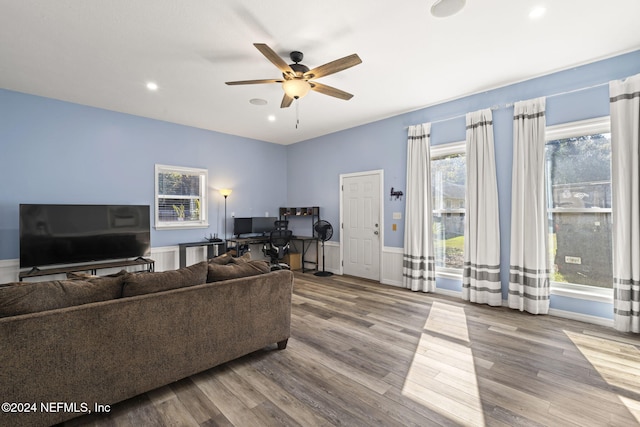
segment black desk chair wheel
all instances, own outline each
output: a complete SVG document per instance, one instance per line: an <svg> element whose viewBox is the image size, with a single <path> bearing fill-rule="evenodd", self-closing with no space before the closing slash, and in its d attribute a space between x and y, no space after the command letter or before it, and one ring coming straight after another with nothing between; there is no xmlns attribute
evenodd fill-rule
<svg viewBox="0 0 640 427"><path fill-rule="evenodd" d="M269 241L263 247L263 253L270 258L270 270L290 269L290 266L282 261L285 255L289 252L290 242L292 235L292 231L287 229L275 229L271 231Z"/></svg>

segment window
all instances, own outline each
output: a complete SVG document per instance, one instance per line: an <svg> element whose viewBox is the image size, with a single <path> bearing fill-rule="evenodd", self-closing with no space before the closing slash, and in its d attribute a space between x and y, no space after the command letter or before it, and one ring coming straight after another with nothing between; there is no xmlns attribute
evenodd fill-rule
<svg viewBox="0 0 640 427"><path fill-rule="evenodd" d="M570 289L580 292L596 292L612 288L611 171L611 147L609 117L549 127L546 133L546 178L549 236L549 253L552 282L555 288Z"/></svg>
<svg viewBox="0 0 640 427"><path fill-rule="evenodd" d="M155 222L156 228L187 228L208 227L206 206L207 170L203 169L187 168L174 166L156 165L155 170Z"/></svg>
<svg viewBox="0 0 640 427"><path fill-rule="evenodd" d="M463 267L465 201L466 179L466 171L465 142L460 142L431 147L431 177L433 209L434 248L437 272L461 276Z"/></svg>

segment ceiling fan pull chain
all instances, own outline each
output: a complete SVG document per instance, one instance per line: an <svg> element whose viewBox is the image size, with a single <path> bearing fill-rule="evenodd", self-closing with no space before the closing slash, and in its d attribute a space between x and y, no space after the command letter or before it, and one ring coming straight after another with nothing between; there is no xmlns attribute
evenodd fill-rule
<svg viewBox="0 0 640 427"><path fill-rule="evenodd" d="M299 121L299 99L297 99L295 100L296 106L296 129L298 129Z"/></svg>

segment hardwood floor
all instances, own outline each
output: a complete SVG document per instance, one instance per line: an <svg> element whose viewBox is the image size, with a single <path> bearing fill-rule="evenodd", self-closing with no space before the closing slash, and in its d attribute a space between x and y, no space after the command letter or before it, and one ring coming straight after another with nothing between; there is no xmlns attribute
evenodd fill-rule
<svg viewBox="0 0 640 427"><path fill-rule="evenodd" d="M440 295L417 293L347 276L320 277L296 273L292 314L292 334L286 350L279 351L273 346L113 406L109 414L98 416L94 414L66 422L64 426L374 426L430 426L434 425L505 426L640 426L640 338L636 335L618 333L612 329L548 316L534 316L503 308L491 308Z"/></svg>

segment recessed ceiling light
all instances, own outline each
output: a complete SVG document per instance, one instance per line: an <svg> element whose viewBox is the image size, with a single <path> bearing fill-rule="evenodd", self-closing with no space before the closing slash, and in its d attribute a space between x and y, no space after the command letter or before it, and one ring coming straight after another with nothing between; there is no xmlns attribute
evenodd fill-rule
<svg viewBox="0 0 640 427"><path fill-rule="evenodd" d="M438 0L431 6L431 14L436 17L443 18L451 16L459 12L465 6L466 0Z"/></svg>
<svg viewBox="0 0 640 427"><path fill-rule="evenodd" d="M249 102L253 105L255 105L262 106L267 104L267 101L263 99L258 98L254 98L249 100Z"/></svg>
<svg viewBox="0 0 640 427"><path fill-rule="evenodd" d="M529 18L533 20L539 19L544 16L546 12L546 8L543 6L536 6L531 10L529 14Z"/></svg>
<svg viewBox="0 0 640 427"><path fill-rule="evenodd" d="M275 115L270 115L269 114L268 119L270 122L274 122L276 119Z"/></svg>
<svg viewBox="0 0 640 427"><path fill-rule="evenodd" d="M148 82L146 85L147 89L151 91L156 91L158 89L158 85L154 82Z"/></svg>

